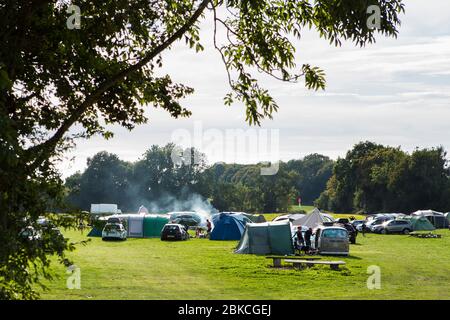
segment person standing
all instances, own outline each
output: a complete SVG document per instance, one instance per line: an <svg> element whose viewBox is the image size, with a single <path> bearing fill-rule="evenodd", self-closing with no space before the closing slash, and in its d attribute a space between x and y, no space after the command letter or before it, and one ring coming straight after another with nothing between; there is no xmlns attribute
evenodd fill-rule
<svg viewBox="0 0 450 320"><path fill-rule="evenodd" d="M206 220L207 230L207 235L208 235L210 234L212 229L212 225L209 219Z"/></svg>
<svg viewBox="0 0 450 320"><path fill-rule="evenodd" d="M361 228L362 235L365 237L366 225L365 221L364 223L363 221Z"/></svg>
<svg viewBox="0 0 450 320"><path fill-rule="evenodd" d="M300 254L302 249L303 248L305 243L302 231L302 226L298 226L296 234L297 236L297 243L298 249Z"/></svg>
<svg viewBox="0 0 450 320"><path fill-rule="evenodd" d="M304 238L306 247L304 251L309 253L311 248L311 237L313 232L312 228L309 228L305 233Z"/></svg>

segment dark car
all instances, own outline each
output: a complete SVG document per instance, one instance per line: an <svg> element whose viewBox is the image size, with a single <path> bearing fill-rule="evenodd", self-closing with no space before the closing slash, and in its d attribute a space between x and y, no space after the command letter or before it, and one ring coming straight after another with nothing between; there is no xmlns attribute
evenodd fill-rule
<svg viewBox="0 0 450 320"><path fill-rule="evenodd" d="M347 218L339 218L334 222L344 224L350 223L349 219Z"/></svg>
<svg viewBox="0 0 450 320"><path fill-rule="evenodd" d="M161 234L161 240L187 240L189 239L189 235L186 230L184 226L180 224L166 224L163 228Z"/></svg>
<svg viewBox="0 0 450 320"><path fill-rule="evenodd" d="M337 223L335 224L344 228L348 231L349 240L351 244L355 244L356 243L356 239L358 232L354 226L350 223Z"/></svg>

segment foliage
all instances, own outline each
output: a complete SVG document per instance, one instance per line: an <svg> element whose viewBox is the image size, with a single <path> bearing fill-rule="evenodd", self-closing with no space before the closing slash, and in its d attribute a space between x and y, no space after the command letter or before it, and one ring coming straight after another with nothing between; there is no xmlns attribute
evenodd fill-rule
<svg viewBox="0 0 450 320"><path fill-rule="evenodd" d="M261 176L262 164L245 165L218 163L207 167L205 155L194 149L186 149L183 154L191 155L191 161L176 163L171 158L178 148L171 143L163 147L152 146L139 161L132 163L121 161L116 155L101 151L88 160L87 169L82 173L76 173L66 179L67 201L78 209L89 210L90 203L117 203L122 210L134 212L141 203L148 204L166 198L182 201L192 194L197 194L206 199L210 199L213 206L220 211L273 212L284 212L294 202L299 192L305 192L305 198L316 199L325 187L325 181L331 173L330 167L333 162L328 158L317 154L308 156L303 160L293 160L287 163L281 163L278 173L272 176Z"/></svg>
<svg viewBox="0 0 450 320"><path fill-rule="evenodd" d="M447 210L450 206L450 172L448 168L445 151L440 147L432 149L415 150L412 154L405 153L398 148L386 147L369 142L356 144L346 157L337 161L326 189L321 195L317 202L319 207L333 211L344 212L360 211L367 212L400 212L409 213L416 210L432 208L436 210Z"/></svg>

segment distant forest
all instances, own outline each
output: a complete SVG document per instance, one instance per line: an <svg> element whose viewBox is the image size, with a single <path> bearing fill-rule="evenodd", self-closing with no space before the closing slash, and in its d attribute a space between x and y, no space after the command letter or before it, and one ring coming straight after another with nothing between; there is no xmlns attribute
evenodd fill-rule
<svg viewBox="0 0 450 320"><path fill-rule="evenodd" d="M75 174L66 179L67 200L70 205L82 210L90 210L90 203L116 203L125 212L135 212L141 204L152 206L155 202L160 210L174 210L173 203L186 203L186 209L177 205L176 210L190 210L189 206L194 195L219 211L239 211L264 213L287 212L290 206L296 204L299 196L305 205L314 204L322 209L337 212L409 212L419 209L433 209L445 211L450 207L450 173L447 166L446 153L442 148L416 150L410 154L396 148L388 147L370 142L361 142L348 151L345 157L335 161L324 155L312 154L300 159L280 163L277 175L265 176L260 174L260 169L268 164L232 164L218 163L208 165L204 154L192 148L185 151L184 156L191 157L190 162L173 162L172 155L175 145L153 146L136 162L122 161L117 155L103 151L88 159L86 171Z"/></svg>

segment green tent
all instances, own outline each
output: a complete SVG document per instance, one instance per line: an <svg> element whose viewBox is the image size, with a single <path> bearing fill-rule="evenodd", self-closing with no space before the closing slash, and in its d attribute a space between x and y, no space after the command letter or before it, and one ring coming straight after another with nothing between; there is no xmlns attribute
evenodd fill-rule
<svg viewBox="0 0 450 320"><path fill-rule="evenodd" d="M160 237L161 233L162 230L165 224L169 223L169 218L168 216L158 215L145 215L143 222L143 237L147 238L150 237Z"/></svg>
<svg viewBox="0 0 450 320"><path fill-rule="evenodd" d="M403 219L409 219L412 225L413 229L413 231L430 231L435 230L435 228L431 222L425 217L421 216L412 216L408 217L401 218Z"/></svg>
<svg viewBox="0 0 450 320"><path fill-rule="evenodd" d="M247 223L244 233L234 253L249 254L269 254L288 255L294 253L294 249L291 231L291 225L289 221L282 221L278 222L252 223Z"/></svg>
<svg viewBox="0 0 450 320"><path fill-rule="evenodd" d="M90 237L101 237L102 235L102 229L98 229L97 227L93 227L90 232L89 232L87 236Z"/></svg>

